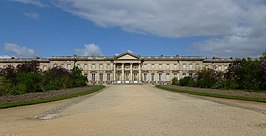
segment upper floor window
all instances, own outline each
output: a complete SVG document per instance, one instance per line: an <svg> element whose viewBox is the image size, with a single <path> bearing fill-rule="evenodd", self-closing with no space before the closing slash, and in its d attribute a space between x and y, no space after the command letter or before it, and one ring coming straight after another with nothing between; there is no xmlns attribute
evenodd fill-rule
<svg viewBox="0 0 266 136"><path fill-rule="evenodd" d="M152 69L155 69L155 65L153 63L151 66Z"/></svg>
<svg viewBox="0 0 266 136"><path fill-rule="evenodd" d="M166 66L166 69L170 69L170 65L168 63Z"/></svg>
<svg viewBox="0 0 266 136"><path fill-rule="evenodd" d="M107 64L107 69L110 70L111 69L111 65L109 64Z"/></svg>
<svg viewBox="0 0 266 136"><path fill-rule="evenodd" d="M189 64L189 68L190 70L194 67L193 66L192 64Z"/></svg>
<svg viewBox="0 0 266 136"><path fill-rule="evenodd" d="M86 70L88 70L88 65L86 63L84 66L85 71Z"/></svg>
<svg viewBox="0 0 266 136"><path fill-rule="evenodd" d="M67 64L67 69L70 70L71 68L71 64Z"/></svg>
<svg viewBox="0 0 266 136"><path fill-rule="evenodd" d="M44 72L46 69L47 71L47 66L45 64L43 67Z"/></svg>
<svg viewBox="0 0 266 136"><path fill-rule="evenodd" d="M183 69L186 69L186 64L183 64Z"/></svg>
<svg viewBox="0 0 266 136"><path fill-rule="evenodd" d="M199 69L199 64L196 64L196 69Z"/></svg>
<svg viewBox="0 0 266 136"><path fill-rule="evenodd" d="M95 70L95 64L92 64L92 69Z"/></svg>
<svg viewBox="0 0 266 136"><path fill-rule="evenodd" d="M177 64L174 64L174 69L177 69Z"/></svg>
<svg viewBox="0 0 266 136"><path fill-rule="evenodd" d="M103 64L100 64L99 67L100 70L104 69L103 68Z"/></svg>
<svg viewBox="0 0 266 136"><path fill-rule="evenodd" d="M222 66L220 64L218 67L218 70L222 70Z"/></svg>
<svg viewBox="0 0 266 136"><path fill-rule="evenodd" d="M162 64L159 64L159 69L162 69Z"/></svg>
<svg viewBox="0 0 266 136"><path fill-rule="evenodd" d="M146 71L147 68L147 64L144 64L143 67Z"/></svg>
<svg viewBox="0 0 266 136"><path fill-rule="evenodd" d="M77 63L77 67L80 68L81 68L79 63L78 65Z"/></svg>

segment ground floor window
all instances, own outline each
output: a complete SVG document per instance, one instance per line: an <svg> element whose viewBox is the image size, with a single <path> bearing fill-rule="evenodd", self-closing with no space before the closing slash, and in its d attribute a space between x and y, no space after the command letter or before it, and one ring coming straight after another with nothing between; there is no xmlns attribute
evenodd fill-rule
<svg viewBox="0 0 266 136"><path fill-rule="evenodd" d="M170 81L170 74L168 72L166 75L166 80L169 81Z"/></svg>
<svg viewBox="0 0 266 136"><path fill-rule="evenodd" d="M101 73L99 74L100 80L101 81L103 81L103 73Z"/></svg>
<svg viewBox="0 0 266 136"><path fill-rule="evenodd" d="M186 73L181 74L183 75L183 78L186 77Z"/></svg>
<svg viewBox="0 0 266 136"><path fill-rule="evenodd" d="M92 81L95 81L95 73L93 73L92 76Z"/></svg>
<svg viewBox="0 0 266 136"><path fill-rule="evenodd" d="M162 73L159 73L159 81L162 81Z"/></svg>
<svg viewBox="0 0 266 136"><path fill-rule="evenodd" d="M121 74L117 74L117 81L122 81L119 79L121 79L120 75L121 77Z"/></svg>
<svg viewBox="0 0 266 136"><path fill-rule="evenodd" d="M144 81L147 81L147 73L144 73Z"/></svg>
<svg viewBox="0 0 266 136"><path fill-rule="evenodd" d="M137 81L138 77L137 79L137 75L138 74L134 73L134 81Z"/></svg>
<svg viewBox="0 0 266 136"><path fill-rule="evenodd" d="M126 73L125 76L125 80L128 81L129 81L129 73Z"/></svg>
<svg viewBox="0 0 266 136"><path fill-rule="evenodd" d="M111 81L111 74L109 72L107 75L107 81Z"/></svg>
<svg viewBox="0 0 266 136"><path fill-rule="evenodd" d="M151 81L155 81L155 74L153 72L151 75Z"/></svg>

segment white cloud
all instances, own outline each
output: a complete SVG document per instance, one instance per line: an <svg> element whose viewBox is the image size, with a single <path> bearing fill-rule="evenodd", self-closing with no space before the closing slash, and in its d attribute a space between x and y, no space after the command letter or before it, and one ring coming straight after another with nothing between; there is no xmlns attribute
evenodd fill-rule
<svg viewBox="0 0 266 136"><path fill-rule="evenodd" d="M4 43L4 46L5 50L11 52L12 54L13 55L17 57L34 57L38 56L36 52L33 49L27 48L23 46L21 46L15 43Z"/></svg>
<svg viewBox="0 0 266 136"><path fill-rule="evenodd" d="M75 49L74 51L77 55L88 56L102 56L103 54L100 47L98 45L92 44L85 44L84 47L86 48L80 49Z"/></svg>
<svg viewBox="0 0 266 136"><path fill-rule="evenodd" d="M40 7L45 7L49 6L45 4L40 0L15 0L13 1L20 2L26 4L30 4Z"/></svg>
<svg viewBox="0 0 266 136"><path fill-rule="evenodd" d="M202 36L210 37L210 41L193 44L193 46L205 53L221 54L223 56L233 55L234 54L229 52L236 52L236 55L244 56L257 54L260 50L264 50L266 41L266 24L266 4L265 0L200 0L144 0L110 0L106 1L96 0L56 0L52 3L58 7L79 17L93 22L101 27L119 27L126 31L144 34L148 34L163 37L177 38L181 37ZM243 32L246 35L238 35ZM219 38L211 38L211 37L221 37Z"/></svg>
<svg viewBox="0 0 266 136"><path fill-rule="evenodd" d="M31 18L36 19L40 18L39 17L39 14L35 12L24 12L24 15Z"/></svg>

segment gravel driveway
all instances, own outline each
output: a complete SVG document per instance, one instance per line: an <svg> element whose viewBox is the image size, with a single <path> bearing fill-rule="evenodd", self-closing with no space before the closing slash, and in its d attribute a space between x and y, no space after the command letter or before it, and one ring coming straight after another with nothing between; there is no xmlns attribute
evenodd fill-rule
<svg viewBox="0 0 266 136"><path fill-rule="evenodd" d="M205 136L265 136L266 132L266 112L265 103L247 102L218 99L213 100L197 97L160 90L152 86L146 85L141 85L137 86L131 85L119 85L115 86L110 86L106 88L101 92L76 98L49 103L20 107L0 110L0 136L4 135L17 136L48 136L46 135L58 136L62 135L67 136L149 136L192 136L196 135ZM254 105L261 111L254 110Z"/></svg>

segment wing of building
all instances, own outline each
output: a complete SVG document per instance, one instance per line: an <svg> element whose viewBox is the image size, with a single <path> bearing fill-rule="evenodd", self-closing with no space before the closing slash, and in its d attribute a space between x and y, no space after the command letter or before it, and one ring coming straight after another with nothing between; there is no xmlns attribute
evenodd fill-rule
<svg viewBox="0 0 266 136"><path fill-rule="evenodd" d="M175 77L179 79L178 80L186 76L191 76L198 70L205 68L209 68L221 71L225 71L228 67L228 66L235 60L231 58L227 59L216 58L208 59L204 57L196 56L141 56L133 54L129 52L126 52L116 56L55 56L47 58L20 58L0 59L0 68L4 68L10 65L16 66L21 63L34 60L40 62L40 70L46 70L50 68L59 66L71 70L75 65L83 70L83 74L88 78L89 83L102 83L104 84L119 83L170 83L171 79Z"/></svg>

